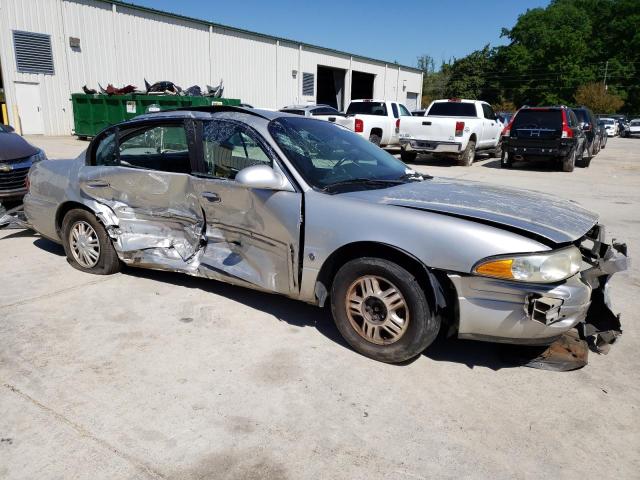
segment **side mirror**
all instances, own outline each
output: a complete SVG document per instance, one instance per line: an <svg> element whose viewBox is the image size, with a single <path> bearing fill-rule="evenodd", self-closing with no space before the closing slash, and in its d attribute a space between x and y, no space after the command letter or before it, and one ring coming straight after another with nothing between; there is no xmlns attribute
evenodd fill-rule
<svg viewBox="0 0 640 480"><path fill-rule="evenodd" d="M241 185L249 188L275 190L287 190L287 183L285 178L268 165L255 165L243 169L235 175L235 181Z"/></svg>
<svg viewBox="0 0 640 480"><path fill-rule="evenodd" d="M591 129L591 125L588 123L584 123L581 125L583 130L588 131Z"/></svg>

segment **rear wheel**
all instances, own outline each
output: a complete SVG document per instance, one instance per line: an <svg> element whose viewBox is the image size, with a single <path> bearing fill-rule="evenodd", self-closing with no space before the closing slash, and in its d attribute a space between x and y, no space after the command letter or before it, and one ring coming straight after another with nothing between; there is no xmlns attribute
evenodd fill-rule
<svg viewBox="0 0 640 480"><path fill-rule="evenodd" d="M395 263L379 258L364 257L347 262L337 273L332 286L331 297L332 312L337 327L347 342L359 353L380 361L392 363L401 362L415 357L434 341L440 328L440 318L434 315L423 291L415 277L409 272Z"/></svg>
<svg viewBox="0 0 640 480"><path fill-rule="evenodd" d="M475 160L476 144L474 140L469 140L469 141L465 150L459 157L458 163L462 166L471 166Z"/></svg>
<svg viewBox="0 0 640 480"><path fill-rule="evenodd" d="M417 152L413 151L407 151L405 148L401 149L401 159L405 162L409 163L414 161L417 157Z"/></svg>
<svg viewBox="0 0 640 480"><path fill-rule="evenodd" d="M575 166L577 153L575 147L569 154L562 159L562 171L567 172L571 172L573 171Z"/></svg>
<svg viewBox="0 0 640 480"><path fill-rule="evenodd" d="M68 261L74 268L89 273L106 275L118 272L121 266L117 254L105 229L95 216L86 210L78 209L73 209L66 214L62 223L62 242Z"/></svg>
<svg viewBox="0 0 640 480"><path fill-rule="evenodd" d="M370 142L376 144L374 145L380 146L381 142L381 136L376 133L371 133L369 139Z"/></svg>
<svg viewBox="0 0 640 480"><path fill-rule="evenodd" d="M503 154L502 146L502 142L500 140L496 146L496 147L493 152L493 158L502 158Z"/></svg>

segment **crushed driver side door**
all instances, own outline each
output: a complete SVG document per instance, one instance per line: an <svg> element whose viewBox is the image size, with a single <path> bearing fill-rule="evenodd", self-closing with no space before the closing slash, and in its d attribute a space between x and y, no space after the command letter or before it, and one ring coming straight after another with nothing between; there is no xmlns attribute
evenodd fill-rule
<svg viewBox="0 0 640 480"><path fill-rule="evenodd" d="M235 177L240 170L253 165L267 165L284 174L275 153L261 136L246 124L229 119L215 119L203 122L198 126L200 153L199 178L194 180L194 189L206 218L206 246L200 261L200 273L221 280L267 291L295 296L299 289L299 264L302 193L291 187L280 191L249 188L236 182Z"/></svg>

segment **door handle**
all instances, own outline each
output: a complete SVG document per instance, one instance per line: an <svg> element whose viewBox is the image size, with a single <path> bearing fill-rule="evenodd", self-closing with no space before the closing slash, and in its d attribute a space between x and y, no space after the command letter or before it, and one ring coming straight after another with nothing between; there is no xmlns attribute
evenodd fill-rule
<svg viewBox="0 0 640 480"><path fill-rule="evenodd" d="M202 197L212 203L217 203L221 202L221 198L220 197L217 193L213 192L202 192Z"/></svg>
<svg viewBox="0 0 640 480"><path fill-rule="evenodd" d="M92 188L105 188L110 187L110 183L107 182L102 180L91 180L86 183L87 187Z"/></svg>

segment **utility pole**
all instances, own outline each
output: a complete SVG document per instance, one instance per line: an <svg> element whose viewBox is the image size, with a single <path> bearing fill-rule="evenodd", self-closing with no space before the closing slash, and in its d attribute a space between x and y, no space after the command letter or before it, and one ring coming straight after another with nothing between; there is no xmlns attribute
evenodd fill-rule
<svg viewBox="0 0 640 480"><path fill-rule="evenodd" d="M608 65L608 61L607 59L605 67L604 80L604 86L606 92L608 88L607 85L607 81Z"/></svg>

